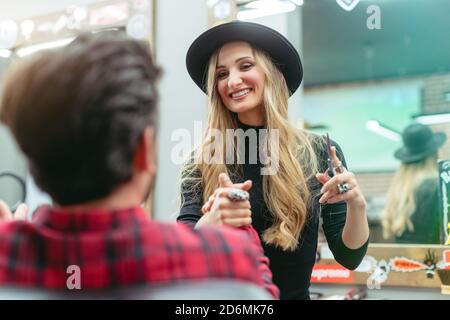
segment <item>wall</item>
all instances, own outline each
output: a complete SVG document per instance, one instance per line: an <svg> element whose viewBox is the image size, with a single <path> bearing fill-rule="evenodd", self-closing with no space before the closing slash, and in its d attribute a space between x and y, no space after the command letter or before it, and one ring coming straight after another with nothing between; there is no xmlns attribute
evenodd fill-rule
<svg viewBox="0 0 450 320"><path fill-rule="evenodd" d="M159 86L160 92L160 121L159 142L158 175L154 200L154 217L159 220L174 220L178 209L179 197L180 165L172 162L171 155L172 148L178 143L171 140L172 132L176 129L184 128L192 132L194 127L194 121L205 121L207 104L206 97L190 78L185 67L185 55L192 41L201 33L207 29L207 13L206 1L202 0L157 0L156 5L156 57L158 62L164 70L164 74Z"/></svg>

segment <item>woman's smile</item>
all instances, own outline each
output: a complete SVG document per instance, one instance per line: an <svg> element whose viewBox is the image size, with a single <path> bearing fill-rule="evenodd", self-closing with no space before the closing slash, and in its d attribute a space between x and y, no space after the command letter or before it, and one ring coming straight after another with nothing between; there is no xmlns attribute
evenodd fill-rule
<svg viewBox="0 0 450 320"><path fill-rule="evenodd" d="M251 93L252 89L250 88L245 88L247 89L238 90L240 91L235 91L229 94L230 99L231 98L235 101L241 101L243 100Z"/></svg>

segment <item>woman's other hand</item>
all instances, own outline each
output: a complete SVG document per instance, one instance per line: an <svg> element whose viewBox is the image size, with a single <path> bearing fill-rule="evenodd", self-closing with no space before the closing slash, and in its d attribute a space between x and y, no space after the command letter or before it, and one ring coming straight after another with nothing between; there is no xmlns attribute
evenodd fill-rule
<svg viewBox="0 0 450 320"><path fill-rule="evenodd" d="M347 202L347 205L356 208L361 209L365 208L366 204L365 199L359 187L358 183L354 174L344 168L336 154L336 149L333 145L331 148L331 157L337 173L334 177L330 178L327 172L316 174L316 177L321 184L323 184L321 191L322 196L319 200L320 203L324 204L326 203L331 204L343 201Z"/></svg>

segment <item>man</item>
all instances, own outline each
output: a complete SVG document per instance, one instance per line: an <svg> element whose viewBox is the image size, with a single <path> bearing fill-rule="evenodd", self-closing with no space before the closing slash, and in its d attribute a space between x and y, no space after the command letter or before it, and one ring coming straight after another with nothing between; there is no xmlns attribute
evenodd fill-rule
<svg viewBox="0 0 450 320"><path fill-rule="evenodd" d="M193 231L182 225L166 224L150 221L140 205L149 195L156 171L157 94L156 83L160 71L154 64L146 46L114 31L80 36L65 48L39 55L18 65L6 79L0 112L1 120L9 127L19 146L27 157L30 171L39 186L51 196L55 206L42 206L34 213L33 222L13 221L0 223L0 284L16 284L49 288L66 288L67 268L74 265L79 267L82 289L98 289L119 287L145 283L169 283L187 279L225 278L242 280L264 287L274 298L278 297L278 289L273 285L267 259L263 254L256 232L251 228L241 231L226 229L203 228ZM11 215L3 207L3 220L11 220ZM226 201L227 188L218 197L218 201Z"/></svg>

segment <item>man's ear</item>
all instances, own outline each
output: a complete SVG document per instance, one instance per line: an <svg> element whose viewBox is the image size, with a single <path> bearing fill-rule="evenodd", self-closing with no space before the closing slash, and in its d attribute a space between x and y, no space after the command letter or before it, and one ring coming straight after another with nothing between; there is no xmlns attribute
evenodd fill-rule
<svg viewBox="0 0 450 320"><path fill-rule="evenodd" d="M146 171L152 174L156 173L156 146L154 127L146 127L140 136L138 144L135 150L134 157L133 166L136 171Z"/></svg>

